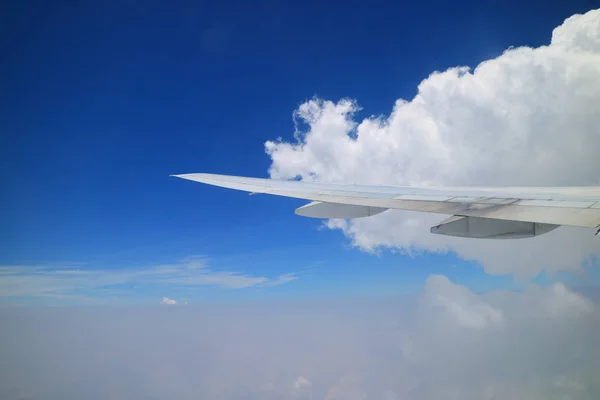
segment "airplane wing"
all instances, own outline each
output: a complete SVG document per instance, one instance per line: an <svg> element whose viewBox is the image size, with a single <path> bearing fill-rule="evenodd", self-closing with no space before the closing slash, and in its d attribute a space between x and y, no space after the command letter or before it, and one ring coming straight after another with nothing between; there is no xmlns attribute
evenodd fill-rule
<svg viewBox="0 0 600 400"><path fill-rule="evenodd" d="M392 209L443 214L452 216L432 227L430 233L471 238L521 238L538 236L562 226L594 228L600 233L600 187L553 187L541 188L519 187L431 187L409 186L373 186L334 184L253 178L201 173L190 173L171 176L216 186L250 192L252 194L261 193L310 200L308 204L295 210L297 215L316 218L343 219L368 217Z"/></svg>

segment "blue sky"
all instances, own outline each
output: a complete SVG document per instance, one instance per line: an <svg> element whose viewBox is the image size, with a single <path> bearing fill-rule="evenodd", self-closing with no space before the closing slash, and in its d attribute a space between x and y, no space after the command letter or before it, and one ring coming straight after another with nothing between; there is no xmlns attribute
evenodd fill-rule
<svg viewBox="0 0 600 400"><path fill-rule="evenodd" d="M3 45L0 162L4 195L1 209L0 263L13 275L37 276L57 270L75 268L92 274L131 273L135 278L118 278L106 286L52 291L56 294L126 301L155 302L165 296L193 301L269 299L307 297L392 295L419 291L428 275L439 272L476 291L516 287L511 276L488 276L475 263L464 263L452 255L429 255L414 258L386 253L376 256L354 250L339 232L317 229L322 222L293 215L301 201L240 193L169 178L172 173L207 172L265 177L271 161L263 149L266 140L293 139L292 112L304 101L314 96L335 100L346 97L359 99L365 115L389 113L395 99L414 97L418 83L434 71L458 65L472 65L497 56L509 46L538 46L549 43L551 31L570 15L587 11L591 2L346 2L342 6L331 3L257 2L78 2L71 3L17 2L2 14ZM220 276L228 271L273 282L289 273L297 279L278 285L256 285L236 291L211 284L187 285L142 279L137 273L163 265L176 265L180 274L190 256L203 256L202 276ZM58 297L40 297L30 293L9 298L18 303L57 301Z"/></svg>

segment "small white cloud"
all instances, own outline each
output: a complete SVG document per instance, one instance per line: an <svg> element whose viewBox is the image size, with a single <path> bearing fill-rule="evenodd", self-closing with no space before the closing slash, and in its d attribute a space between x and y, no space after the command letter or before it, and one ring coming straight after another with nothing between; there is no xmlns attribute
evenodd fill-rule
<svg viewBox="0 0 600 400"><path fill-rule="evenodd" d="M302 376L299 376L294 383L294 387L297 389L304 387L311 387L312 385L312 383L306 378Z"/></svg>
<svg viewBox="0 0 600 400"><path fill-rule="evenodd" d="M164 297L161 302L161 304L171 305L175 305L177 302L176 300L167 298L168 297Z"/></svg>

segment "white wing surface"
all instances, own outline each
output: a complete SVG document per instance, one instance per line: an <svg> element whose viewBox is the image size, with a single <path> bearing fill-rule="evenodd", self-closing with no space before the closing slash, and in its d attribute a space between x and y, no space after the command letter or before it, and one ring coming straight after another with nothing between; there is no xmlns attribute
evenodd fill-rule
<svg viewBox="0 0 600 400"><path fill-rule="evenodd" d="M318 218L358 218L372 216L389 209L445 214L453 217L431 228L431 233L474 238L517 238L537 236L550 231L561 225L585 228L600 228L600 187L551 187L542 188L520 187L427 187L405 186L372 186L333 184L253 178L201 173L192 173L173 176L206 184L255 193L269 194L309 200L313 202L295 210L297 215Z"/></svg>

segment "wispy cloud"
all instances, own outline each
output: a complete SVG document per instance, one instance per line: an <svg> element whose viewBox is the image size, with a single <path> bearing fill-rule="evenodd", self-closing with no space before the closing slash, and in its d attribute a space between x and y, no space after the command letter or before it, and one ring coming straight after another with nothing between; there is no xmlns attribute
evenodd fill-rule
<svg viewBox="0 0 600 400"><path fill-rule="evenodd" d="M264 286L276 286L290 282L297 279L298 277L294 274L290 273L279 276L278 278L277 278L264 283Z"/></svg>
<svg viewBox="0 0 600 400"><path fill-rule="evenodd" d="M157 265L146 268L110 269L96 269L72 267L58 268L54 266L0 266L0 298L31 297L74 298L100 295L113 297L125 294L141 287L164 285L181 288L207 285L227 289L240 289L258 286L277 286L297 279L295 274L286 274L272 278L245 274L229 271L217 271L210 268L208 257L195 256L184 259L177 263Z"/></svg>

